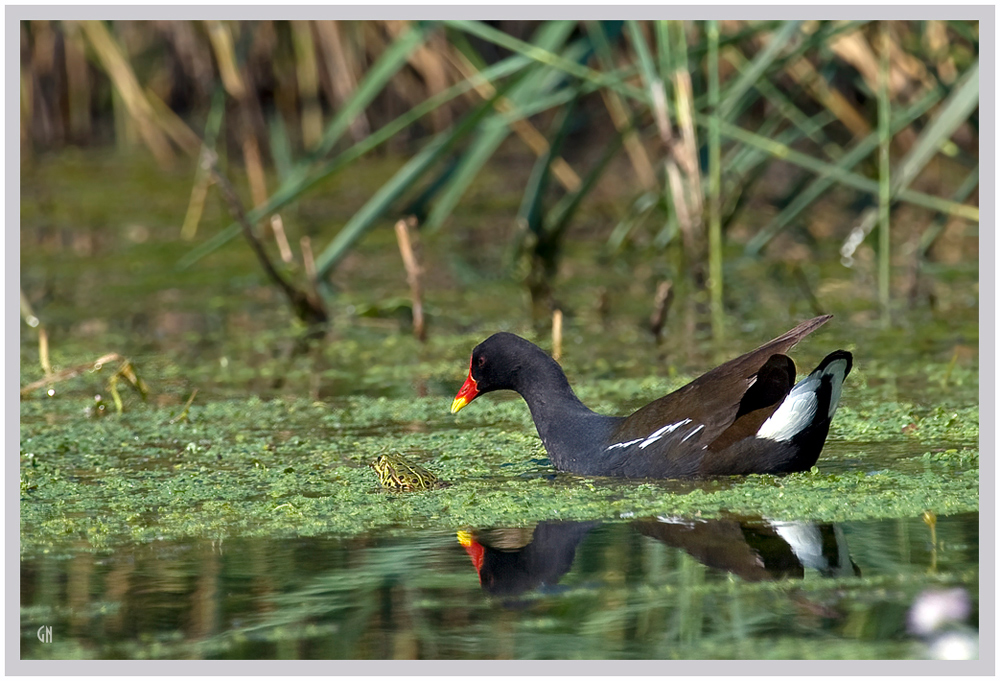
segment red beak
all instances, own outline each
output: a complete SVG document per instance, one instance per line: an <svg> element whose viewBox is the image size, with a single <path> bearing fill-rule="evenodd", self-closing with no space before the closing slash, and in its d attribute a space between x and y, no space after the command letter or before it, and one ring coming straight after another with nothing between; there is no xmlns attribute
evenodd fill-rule
<svg viewBox="0 0 1000 681"><path fill-rule="evenodd" d="M454 414L466 406L470 402L477 397L479 393L476 381L472 376L471 359L470 357L470 368L468 377L453 401L451 408L451 413Z"/></svg>

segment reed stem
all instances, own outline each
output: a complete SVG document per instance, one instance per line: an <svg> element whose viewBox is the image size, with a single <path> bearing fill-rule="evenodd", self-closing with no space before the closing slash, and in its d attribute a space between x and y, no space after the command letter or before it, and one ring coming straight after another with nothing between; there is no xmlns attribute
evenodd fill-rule
<svg viewBox="0 0 1000 681"><path fill-rule="evenodd" d="M413 248L410 237L410 227L416 225L416 220L412 217L405 220L396 221L395 228L398 245L407 275L407 280L410 287L412 300L413 328L415 337L423 343L426 339L426 331L423 312L421 284L420 279L421 269Z"/></svg>
<svg viewBox="0 0 1000 681"><path fill-rule="evenodd" d="M708 236L709 254L709 276L708 281L713 337L718 340L724 339L722 248L720 201L721 176L720 127L719 123L720 109L719 82L719 32L717 20L707 21L708 57L708 83L709 105L714 114L709 123L709 184L708 188L709 230Z"/></svg>
<svg viewBox="0 0 1000 681"><path fill-rule="evenodd" d="M889 40L888 23L882 22L881 28L878 104L879 161L879 220L878 281L879 301L882 325L887 327L891 324L890 311L890 206L891 196L890 145L891 141L890 122L889 77Z"/></svg>

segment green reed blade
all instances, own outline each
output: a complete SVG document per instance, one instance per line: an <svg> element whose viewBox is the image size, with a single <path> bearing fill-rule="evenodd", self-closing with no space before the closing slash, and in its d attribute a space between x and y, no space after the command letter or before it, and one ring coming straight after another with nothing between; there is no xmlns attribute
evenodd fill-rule
<svg viewBox="0 0 1000 681"><path fill-rule="evenodd" d="M607 168L611 161L620 150L623 144L625 137L633 128L632 124L617 132L613 139L606 145L601 157L582 180L579 189L566 195L555 204L546 217L544 225L545 230L548 235L558 237L567 227L571 218Z"/></svg>
<svg viewBox="0 0 1000 681"><path fill-rule="evenodd" d="M485 119L475 140L463 156L456 171L446 184L441 195L435 203L423 227L430 232L436 231L450 214L482 168L511 131L504 116L498 113ZM517 108L534 100L552 84L546 82L550 74L545 69L533 68L510 88L505 99ZM552 51L560 49L576 27L575 22L563 21L544 23L535 36L535 44L545 50ZM584 46L578 40L576 45L569 48L564 54L582 56Z"/></svg>
<svg viewBox="0 0 1000 681"><path fill-rule="evenodd" d="M275 112L269 117L268 124L270 149L279 180L283 182L291 176L293 166L291 144L282 114Z"/></svg>
<svg viewBox="0 0 1000 681"><path fill-rule="evenodd" d="M937 238L943 231L947 223L947 215L939 214L921 237L918 247L919 257L924 257ZM979 168L977 167L970 172L960 186L951 197L953 201L964 202L979 184Z"/></svg>
<svg viewBox="0 0 1000 681"><path fill-rule="evenodd" d="M794 103L790 97L775 86L765 77L753 81L753 87L764 96L782 117L801 130L803 134L815 143L831 158L835 160L843 156L843 149L823 133L823 126L818 125ZM724 55L742 74L749 68L749 63L742 54L735 49L731 49ZM781 122L775 117L769 117L767 121Z"/></svg>
<svg viewBox="0 0 1000 681"><path fill-rule="evenodd" d="M349 128L354 119L382 92L389 80L405 66L410 56L426 39L432 27L431 23L417 22L410 25L405 32L389 44L386 50L367 71L350 98L340 107L328 126L315 150L302 161L305 165L326 155Z"/></svg>
<svg viewBox="0 0 1000 681"><path fill-rule="evenodd" d="M392 202L408 189L461 138L467 135L490 112L497 98L503 96L505 90L500 88L494 96L481 104L466 116L458 126L435 137L433 141L401 168L387 183L383 185L347 223L316 260L317 279L323 279L347 253L356 241L376 223Z"/></svg>
<svg viewBox="0 0 1000 681"><path fill-rule="evenodd" d="M616 74L605 74L526 42L519 40L485 24L477 21L451 20L446 22L448 26L471 34L568 74L585 81L593 83L599 87L608 87L624 95L648 104L649 100L647 93L643 90L625 82Z"/></svg>
<svg viewBox="0 0 1000 681"><path fill-rule="evenodd" d="M793 199L791 203L752 238L745 248L745 254L752 256L759 254L763 247L802 212L832 186L837 181L834 176L821 174ZM896 134L922 115L941 99L942 94L940 90L931 90L920 100L898 114L896 120L891 122L891 134ZM850 149L836 162L837 166L847 170L852 168L870 155L878 147L878 133L873 132Z"/></svg>
<svg viewBox="0 0 1000 681"><path fill-rule="evenodd" d="M490 82L518 72L534 63L530 59L516 55L495 64L487 69L431 97L323 164L311 170L300 164L293 169L288 177L264 205L248 212L247 219L254 223L297 199L306 191L369 152L375 149L419 119L453 99L471 90L485 82ZM198 247L193 249L178 261L177 269L185 269L216 250L240 233L241 226L237 223L233 223Z"/></svg>
<svg viewBox="0 0 1000 681"><path fill-rule="evenodd" d="M756 55L749 65L731 85L720 105L719 114L724 117L728 117L736 102L751 88L759 81L765 80L765 73L779 56L782 50L799 34L802 21L789 21L770 39L765 48ZM717 60L718 46L718 34L714 42L709 35L709 53L715 50ZM711 102L712 95L710 90L709 97Z"/></svg>
<svg viewBox="0 0 1000 681"><path fill-rule="evenodd" d="M650 50L638 22L634 20L628 20L625 24L629 39L638 59L645 86L649 88L652 84L658 80L657 70L654 64Z"/></svg>
<svg viewBox="0 0 1000 681"><path fill-rule="evenodd" d="M898 163L892 186L893 193L906 188L928 163L959 126L966 122L971 114L979 104L979 61L977 60L966 72L943 104L939 112L921 132L916 141L903 159Z"/></svg>

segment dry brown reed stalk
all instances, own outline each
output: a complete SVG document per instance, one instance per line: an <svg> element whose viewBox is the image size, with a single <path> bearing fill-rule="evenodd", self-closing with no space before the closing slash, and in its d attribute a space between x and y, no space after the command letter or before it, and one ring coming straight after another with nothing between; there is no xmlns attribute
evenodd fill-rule
<svg viewBox="0 0 1000 681"><path fill-rule="evenodd" d="M175 144L193 159L197 159L201 146L201 140L181 118L157 95L151 89L147 88L145 93L160 126Z"/></svg>
<svg viewBox="0 0 1000 681"><path fill-rule="evenodd" d="M924 38L927 50L935 64L938 76L945 85L952 85L957 79L959 74L950 51L950 43L945 22L940 20L931 20L926 23Z"/></svg>
<svg viewBox="0 0 1000 681"><path fill-rule="evenodd" d="M34 108L34 96L32 78L29 59L22 54L20 69L20 146L23 160L30 157L32 136L31 132ZM27 42L27 33L24 27L25 22L21 22L21 43L23 47Z"/></svg>
<svg viewBox="0 0 1000 681"><path fill-rule="evenodd" d="M32 65L38 75L45 76L51 75L55 66L55 53L56 35L52 28L52 23L47 20L39 20L32 23L32 33L34 41L34 47L32 57Z"/></svg>
<svg viewBox="0 0 1000 681"><path fill-rule="evenodd" d="M264 205L269 198L259 143L247 120L247 116L244 116L240 128L243 139L241 144L243 156L251 191L251 195L254 206Z"/></svg>
<svg viewBox="0 0 1000 681"><path fill-rule="evenodd" d="M144 142L162 166L169 166L174 160L175 156L166 137L157 125L156 116L121 48L101 21L82 21L80 26L112 81L130 117L135 123Z"/></svg>
<svg viewBox="0 0 1000 681"><path fill-rule="evenodd" d="M117 353L112 352L103 355L94 361L74 366L55 373L50 373L40 380L31 383L21 388L19 393L22 397L29 394L39 388L65 381L80 375L86 371L99 371L107 364L115 361L131 364L127 359ZM132 369L131 375L137 379L136 387L142 386L141 390L146 391L145 384L139 381Z"/></svg>
<svg viewBox="0 0 1000 681"><path fill-rule="evenodd" d="M229 27L224 21L206 21L209 38L219 67L220 76L227 93L237 102L240 113L239 126L242 152L250 186L253 205L258 206L263 204L269 199L258 140L254 133L250 109L251 103L248 89L237 65L232 36Z"/></svg>
<svg viewBox="0 0 1000 681"><path fill-rule="evenodd" d="M868 135L871 131L871 127L863 115L854 108L840 92L831 87L824 77L818 72L805 57L796 60L786 68L786 72L820 104L836 116L841 122L855 137L862 138Z"/></svg>
<svg viewBox="0 0 1000 681"><path fill-rule="evenodd" d="M195 99L199 101L209 100L216 79L210 44L203 40L203 22L185 21L165 21L158 23L158 27L176 55L178 64L185 80L192 89Z"/></svg>
<svg viewBox="0 0 1000 681"><path fill-rule="evenodd" d="M46 96L41 84L45 81L51 81L55 74L55 52L56 36L49 21L40 20L32 23L31 37L32 41L31 49L28 49L27 33L22 42L22 59L27 58L30 88L35 96L32 101L33 123L34 133L39 136L44 144L61 143L64 139L62 121L59 115L60 102Z"/></svg>
<svg viewBox="0 0 1000 681"><path fill-rule="evenodd" d="M189 419L189 410L198 392L198 388L195 388L184 405L181 412L175 417L168 422L172 424L182 421L185 422Z"/></svg>
<svg viewBox="0 0 1000 681"><path fill-rule="evenodd" d="M283 225L283 220L279 214L273 214L270 220L271 230L277 245L283 262L287 264L293 264L294 261L292 252Z"/></svg>
<svg viewBox="0 0 1000 681"><path fill-rule="evenodd" d="M52 369L49 354L49 346L47 330L43 326L39 326L39 361L44 373L47 377L52 375Z"/></svg>
<svg viewBox="0 0 1000 681"><path fill-rule="evenodd" d="M541 157L549 151L549 144L545 137L527 119L519 119L510 123L511 128L536 156ZM581 179L562 157L558 156L551 160L550 167L553 175L566 191L573 192L577 191L581 185ZM445 56L464 78L473 79L479 72L473 64L456 49L452 48L445 52ZM474 88L478 94L484 101L496 96L496 90L490 83L484 80ZM499 97L493 107L500 113L509 113L515 108L506 97Z"/></svg>
<svg viewBox="0 0 1000 681"><path fill-rule="evenodd" d="M426 88L419 78L409 69L401 69L395 72L389 83L391 87L390 92L396 96L384 100L390 116L394 118L408 109L415 107L425 99ZM368 21L361 24L364 45L370 60L373 64L389 49L394 39L388 28L389 21Z"/></svg>
<svg viewBox="0 0 1000 681"><path fill-rule="evenodd" d="M85 54L85 43L79 25L75 22L65 22L63 26L67 88L67 106L69 114L69 134L71 139L83 141L89 138L92 128L90 103L91 95L91 86L88 71L88 65Z"/></svg>
<svg viewBox="0 0 1000 681"><path fill-rule="evenodd" d="M694 125L692 87L689 72L678 69L674 74L675 99L680 137L671 135L669 123L659 131L666 151L665 168L685 252L696 276L701 263L704 248L703 191L697 153L697 141Z"/></svg>
<svg viewBox="0 0 1000 681"><path fill-rule="evenodd" d="M323 132L323 119L318 97L319 87L319 73L316 49L309 21L294 20L290 23L292 30L292 41L295 57L295 69L300 108L302 140L304 149L311 150L319 143Z"/></svg>
<svg viewBox="0 0 1000 681"><path fill-rule="evenodd" d="M350 99L357 88L359 69L352 52L345 47L341 34L343 22L320 20L312 23L318 37L318 42L325 59L326 73L333 95L329 97L332 108L337 109ZM352 138L357 142L370 135L371 127L365 113L361 112L348 124Z"/></svg>
<svg viewBox="0 0 1000 681"><path fill-rule="evenodd" d="M654 299L653 310L650 320L650 328L658 344L662 339L662 333L674 295L673 283L670 279L661 282L657 287Z"/></svg>
<svg viewBox="0 0 1000 681"><path fill-rule="evenodd" d="M856 68L872 92L878 91L880 78L879 69L879 60L874 50L860 30L849 33L838 35L830 43L831 50L842 59ZM899 68L890 68L888 88L891 96L895 101L909 86L909 77Z"/></svg>
<svg viewBox="0 0 1000 681"><path fill-rule="evenodd" d="M408 60L411 66L419 73L425 84L427 92L426 97L437 95L450 85L444 65L447 61L442 57L448 53L448 46L442 35L436 34L429 37L427 42L416 49L411 53ZM436 131L444 130L451 122L450 110L443 106L435 109L431 113L432 128ZM387 21L383 23L387 31L393 38L397 39L407 31L407 22L399 21Z"/></svg>
<svg viewBox="0 0 1000 681"><path fill-rule="evenodd" d="M899 37L890 32L891 39L889 47L890 53L890 62L893 70L903 73L908 77L911 82L917 82L925 88L936 86L935 79L927 70L922 62L911 55L899 45ZM892 27L896 22L889 22Z"/></svg>
<svg viewBox="0 0 1000 681"><path fill-rule="evenodd" d="M397 221L395 225L395 231L399 248L407 275L407 279L411 292L414 336L421 342L426 341L426 330L423 312L420 276L422 271L412 245L410 235L411 229L416 227L416 218L412 217Z"/></svg>
<svg viewBox="0 0 1000 681"><path fill-rule="evenodd" d="M199 167L198 174L192 187L191 195L183 224L180 232L181 240L190 241L196 236L197 230L203 211L209 188L214 181L210 173L205 172Z"/></svg>
<svg viewBox="0 0 1000 681"><path fill-rule="evenodd" d="M232 37L227 25L219 21L214 20L205 22L207 32L217 63L220 77L227 92L236 99L241 99L244 95L244 85L239 73L235 58L235 54L232 43Z"/></svg>
<svg viewBox="0 0 1000 681"><path fill-rule="evenodd" d="M890 34L888 47L890 58L889 85L890 98L897 103L906 104L936 84L921 63L900 49L896 41ZM861 30L849 33L837 36L830 44L832 51L839 57L856 68L871 91L878 92L880 77L879 60L873 47ZM893 144L903 151L908 150L916 139L916 132L909 126L894 137Z"/></svg>
<svg viewBox="0 0 1000 681"><path fill-rule="evenodd" d="M300 248L302 255L303 265L310 288L314 296L319 299L317 272L314 255L311 246L311 240L309 236L305 235L300 238Z"/></svg>
<svg viewBox="0 0 1000 681"><path fill-rule="evenodd" d="M658 184L654 167L639 137L637 131L633 129L626 133L623 141L626 152L642 187L648 191L656 190ZM615 128L620 132L628 128L630 124L628 112L626 106L618 93L608 88L602 88L600 92Z"/></svg>
<svg viewBox="0 0 1000 681"><path fill-rule="evenodd" d="M52 375L52 370L49 355L49 348L47 331L39 319L34 313L30 303L22 290L20 292L20 311L22 319L31 327L38 329L39 337L39 362L45 376L48 378Z"/></svg>
<svg viewBox="0 0 1000 681"><path fill-rule="evenodd" d="M552 314L552 337L553 351L552 356L554 360L559 361L562 355L563 323L563 313L561 309L556 308Z"/></svg>

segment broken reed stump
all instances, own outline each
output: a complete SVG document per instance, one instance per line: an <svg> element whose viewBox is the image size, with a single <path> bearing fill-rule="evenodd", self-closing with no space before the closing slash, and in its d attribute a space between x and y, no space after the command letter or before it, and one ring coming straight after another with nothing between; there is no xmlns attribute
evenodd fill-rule
<svg viewBox="0 0 1000 681"><path fill-rule="evenodd" d="M671 279L659 283L654 299L653 312L650 319L650 328L658 344L662 339L662 332L673 297L673 288Z"/></svg>
<svg viewBox="0 0 1000 681"><path fill-rule="evenodd" d="M321 296L319 292L318 277L313 252L311 246L311 239L307 236L302 236L300 240L300 247L306 276L309 287L309 294L316 300L322 300Z"/></svg>
<svg viewBox="0 0 1000 681"><path fill-rule="evenodd" d="M40 320L34 313L31 305L22 288L20 291L20 308L21 316L25 323L30 327L38 329L39 358L39 362L45 376L49 377L53 375L49 354L49 347L47 330Z"/></svg>
<svg viewBox="0 0 1000 681"><path fill-rule="evenodd" d="M552 356L554 360L559 361L562 353L562 336L563 314L561 310L557 308L553 311L552 322L552 341L553 349Z"/></svg>
<svg viewBox="0 0 1000 681"><path fill-rule="evenodd" d="M420 279L421 269L410 238L410 229L416 227L417 221L415 217L411 216L405 219L399 220L395 225L397 240L407 275L407 281L410 287L412 302L413 330L416 338L423 343L426 339L426 329L424 320Z"/></svg>
<svg viewBox="0 0 1000 681"><path fill-rule="evenodd" d="M271 229L280 253L283 262L287 265L294 265L294 260L293 255L283 225L283 220L279 214L273 214L270 220Z"/></svg>

